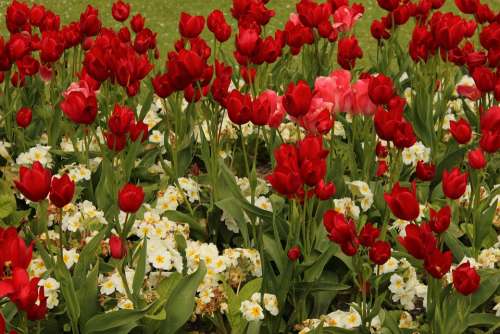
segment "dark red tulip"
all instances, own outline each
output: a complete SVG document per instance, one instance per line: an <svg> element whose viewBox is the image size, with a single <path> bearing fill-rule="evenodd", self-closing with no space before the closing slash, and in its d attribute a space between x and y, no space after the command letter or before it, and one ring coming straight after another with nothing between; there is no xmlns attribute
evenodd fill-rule
<svg viewBox="0 0 500 334"><path fill-rule="evenodd" d="M457 121L450 121L450 131L452 135L457 142L461 144L465 144L469 142L472 136L472 130L470 125L465 119L461 118Z"/></svg>
<svg viewBox="0 0 500 334"><path fill-rule="evenodd" d="M296 84L290 83L284 96L282 101L285 111L290 115L294 117L299 117L305 115L309 110L310 105L312 100L312 94L311 90L309 86L306 82L301 80Z"/></svg>
<svg viewBox="0 0 500 334"><path fill-rule="evenodd" d="M23 128L27 128L30 124L32 120L32 112L31 108L25 107L21 107L16 114L16 122L19 127Z"/></svg>
<svg viewBox="0 0 500 334"><path fill-rule="evenodd" d="M461 173L459 169L455 167L451 171L445 170L443 171L442 180L442 186L443 192L445 196L451 199L457 199L461 197L465 192L467 184L467 180L468 174L466 173Z"/></svg>
<svg viewBox="0 0 500 334"><path fill-rule="evenodd" d="M110 255L115 259L121 260L120 259L124 258L127 253L127 249L126 244L120 237L114 234L112 234L109 239Z"/></svg>
<svg viewBox="0 0 500 334"><path fill-rule="evenodd" d="M374 104L383 105L388 104L391 99L394 95L394 88L393 83L391 78L381 74L370 78L368 90L368 94L370 98Z"/></svg>
<svg viewBox="0 0 500 334"><path fill-rule="evenodd" d="M398 181L392 189L391 193L385 193L384 198L387 204L393 213L397 218L409 221L414 220L419 216L420 209L418 201L416 195L416 186L414 181L411 188L401 187L400 186Z"/></svg>
<svg viewBox="0 0 500 334"><path fill-rule="evenodd" d="M288 259L293 262L298 260L299 259L301 255L301 251L299 246L292 246L287 253Z"/></svg>
<svg viewBox="0 0 500 334"><path fill-rule="evenodd" d="M445 232L448 228L451 222L451 209L449 206L445 206L438 211L436 211L431 208L430 211L430 216L429 225L434 232L437 233L441 233Z"/></svg>
<svg viewBox="0 0 500 334"><path fill-rule="evenodd" d="M388 261L390 259L391 255L391 246L389 242L380 240L378 241L377 241L370 247L369 252L369 257L372 262L378 265L382 265Z"/></svg>
<svg viewBox="0 0 500 334"><path fill-rule="evenodd" d="M194 38L198 37L204 28L205 20L203 16L192 16L186 12L182 12L180 16L179 25L179 31L182 37L190 39L190 38Z"/></svg>
<svg viewBox="0 0 500 334"><path fill-rule="evenodd" d="M423 181L430 181L434 178L436 170L436 166L434 164L430 163L426 163L421 160L420 159L417 163L416 170L416 174L419 179Z"/></svg>
<svg viewBox="0 0 500 334"><path fill-rule="evenodd" d="M453 285L458 292L464 295L469 295L475 292L479 288L480 284L480 277L477 273L474 267L471 266L469 262L465 262L452 271Z"/></svg>
<svg viewBox="0 0 500 334"><path fill-rule="evenodd" d="M63 207L72 201L75 190L75 183L69 178L68 174L64 174L61 178L53 177L51 183L51 188L49 196L51 203L59 208Z"/></svg>
<svg viewBox="0 0 500 334"><path fill-rule="evenodd" d="M112 4L112 15L114 19L120 22L126 21L129 16L130 12L130 4L126 3L121 0L119 0Z"/></svg>
<svg viewBox="0 0 500 334"><path fill-rule="evenodd" d="M424 266L427 272L433 276L434 278L441 279L444 275L448 273L450 269L453 257L451 251L442 252L435 248L429 252L425 258L424 262Z"/></svg>
<svg viewBox="0 0 500 334"><path fill-rule="evenodd" d="M43 167L41 163L36 160L30 168L21 165L19 172L19 181L14 181L17 188L25 197L31 201L36 202L44 200L47 196L50 190L51 176L51 172Z"/></svg>
<svg viewBox="0 0 500 334"><path fill-rule="evenodd" d="M134 213L138 211L142 204L144 200L145 195L142 187L132 184L128 183L122 187L118 194L118 203L121 210L127 213Z"/></svg>
<svg viewBox="0 0 500 334"><path fill-rule="evenodd" d="M372 223L368 223L364 225L359 234L359 243L364 246L367 247L371 247L379 236L380 235L380 231L378 228L374 227Z"/></svg>
<svg viewBox="0 0 500 334"><path fill-rule="evenodd" d="M405 229L406 235L403 237L398 237L400 244L414 257L421 260L425 258L430 250L436 248L437 241L430 227L427 223L419 225L415 224L408 224Z"/></svg>
<svg viewBox="0 0 500 334"><path fill-rule="evenodd" d="M484 154L481 148L479 148L469 151L467 156L469 165L474 169L482 169L486 166L487 162Z"/></svg>

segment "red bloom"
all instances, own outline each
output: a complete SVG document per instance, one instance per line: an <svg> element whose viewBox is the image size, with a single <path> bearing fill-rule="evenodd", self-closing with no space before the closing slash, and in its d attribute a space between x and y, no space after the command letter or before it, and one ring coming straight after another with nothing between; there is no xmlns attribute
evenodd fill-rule
<svg viewBox="0 0 500 334"><path fill-rule="evenodd" d="M391 256L391 246L389 242L379 240L381 241L377 241L370 247L369 252L369 257L371 261L378 265L382 265L388 261Z"/></svg>
<svg viewBox="0 0 500 334"><path fill-rule="evenodd" d="M290 83L287 90L284 95L282 103L284 108L288 114L294 117L299 117L304 115L308 112L312 99L312 94L311 90L309 86L306 82L301 80L295 85L294 83Z"/></svg>
<svg viewBox="0 0 500 334"><path fill-rule="evenodd" d="M459 169L455 167L451 171L445 170L443 171L442 180L442 186L443 192L445 196L451 199L457 199L461 197L465 192L467 184L467 180L468 174L466 173L461 173Z"/></svg>
<svg viewBox="0 0 500 334"><path fill-rule="evenodd" d="M436 166L434 164L430 163L426 163L421 160L417 162L416 170L416 174L419 179L423 181L430 181L434 178L436 170Z"/></svg>
<svg viewBox="0 0 500 334"><path fill-rule="evenodd" d="M472 136L472 130L470 125L465 119L461 118L457 121L450 121L450 131L456 141L461 144L465 144L470 141L470 140Z"/></svg>
<svg viewBox="0 0 500 334"><path fill-rule="evenodd" d="M500 147L500 107L495 106L492 107L481 115L480 127L481 129L481 136L480 145L483 150L490 153L495 153Z"/></svg>
<svg viewBox="0 0 500 334"><path fill-rule="evenodd" d="M386 111L383 107L379 106L376 111L374 117L374 124L376 132L379 137L384 140L393 140L395 134L398 127L402 120L402 110L394 110Z"/></svg>
<svg viewBox="0 0 500 334"><path fill-rule="evenodd" d="M466 14L475 14L478 8L479 2L479 0L455 0L455 3L459 10Z"/></svg>
<svg viewBox="0 0 500 334"><path fill-rule="evenodd" d="M14 181L17 188L27 199L34 202L38 202L46 198L49 192L50 188L51 176L51 172L43 167L39 161L35 161L30 169L24 166L21 166L19 172L19 181Z"/></svg>
<svg viewBox="0 0 500 334"><path fill-rule="evenodd" d="M134 119L135 116L133 111L129 108L125 106L121 106L117 104L115 104L113 112L108 120L108 127L110 131L117 135L122 135L128 132L131 123Z"/></svg>
<svg viewBox="0 0 500 334"><path fill-rule="evenodd" d="M287 253L288 259L293 262L299 259L301 254L301 251L299 246L292 246Z"/></svg>
<svg viewBox="0 0 500 334"><path fill-rule="evenodd" d="M460 293L464 295L469 295L474 292L479 288L480 282L480 277L477 273L474 267L471 266L469 262L465 262L457 267L457 268L453 270L452 274L453 280L453 284L456 290Z"/></svg>
<svg viewBox="0 0 500 334"><path fill-rule="evenodd" d="M392 11L396 9L399 5L400 1L398 0L377 0L378 5L382 8L388 11Z"/></svg>
<svg viewBox="0 0 500 334"><path fill-rule="evenodd" d="M150 80L152 80L152 84L155 92L159 97L164 98L168 97L173 92L173 88L170 82L168 74L159 74L155 76L155 77Z"/></svg>
<svg viewBox="0 0 500 334"><path fill-rule="evenodd" d="M414 145L417 139L414 132L412 124L404 120L397 124L394 134L393 141L396 147L401 148L408 148Z"/></svg>
<svg viewBox="0 0 500 334"><path fill-rule="evenodd" d="M14 0L7 8L5 17L7 28L11 33L15 33L21 30L29 30L29 23L30 11L26 4Z"/></svg>
<svg viewBox="0 0 500 334"><path fill-rule="evenodd" d="M49 196L51 203L60 208L64 207L66 205L71 202L75 191L75 182L71 180L67 173L62 176L62 177L58 178L56 177L52 178L50 194Z"/></svg>
<svg viewBox="0 0 500 334"><path fill-rule="evenodd" d="M18 126L22 128L26 128L30 125L32 118L32 112L31 108L25 107L21 107L16 114L16 122Z"/></svg>
<svg viewBox="0 0 500 334"><path fill-rule="evenodd" d="M399 182L397 182L394 186L391 193L385 193L384 198L389 207L394 215L398 218L409 221L414 220L418 217L420 212L419 203L416 196L416 186L414 181L411 188L400 187Z"/></svg>
<svg viewBox="0 0 500 334"><path fill-rule="evenodd" d="M429 224L432 230L436 233L442 233L447 230L450 224L451 220L451 208L448 206L446 206L442 208L437 212L431 208L430 211L430 219Z"/></svg>
<svg viewBox="0 0 500 334"><path fill-rule="evenodd" d="M369 247L374 246L373 245L380 234L380 230L372 225L371 223L368 223L364 225L359 234L359 240L360 244L366 247Z"/></svg>
<svg viewBox="0 0 500 334"><path fill-rule="evenodd" d="M376 176L379 177L383 176L388 170L388 166L386 161L384 160L379 160L378 163L376 172Z"/></svg>
<svg viewBox="0 0 500 334"><path fill-rule="evenodd" d="M386 76L380 73L379 75L371 77L369 83L368 90L368 94L370 98L374 104L383 105L388 104L391 99L394 95L394 88L393 83L391 78Z"/></svg>
<svg viewBox="0 0 500 334"><path fill-rule="evenodd" d="M473 69L472 76L477 88L483 93L487 93L493 91L495 87L496 80L495 75L492 70L487 67L483 66L479 66Z"/></svg>
<svg viewBox="0 0 500 334"><path fill-rule="evenodd" d="M118 236L114 234L112 234L109 239L109 244L111 256L116 259L121 259L127 254L127 250L126 243Z"/></svg>
<svg viewBox="0 0 500 334"><path fill-rule="evenodd" d="M267 177L268 180L276 191L288 197L293 197L297 195L302 186L302 181L299 173L297 148L295 146L288 144L281 144L274 152L276 162L276 166L272 174Z"/></svg>
<svg viewBox="0 0 500 334"><path fill-rule="evenodd" d="M362 58L363 54L362 50L359 46L357 38L353 36L351 37L346 37L339 40L338 44L338 48L337 61L340 66L346 70L350 70L355 67L355 63L357 58Z"/></svg>
<svg viewBox="0 0 500 334"><path fill-rule="evenodd" d="M138 211L142 204L144 200L145 195L142 187L132 184L128 183L122 187L118 194L118 203L121 210L127 213L134 213Z"/></svg>
<svg viewBox="0 0 500 334"><path fill-rule="evenodd" d="M343 214L337 212L333 210L328 210L323 217L323 223L326 229L329 234L329 239L336 243L340 245L342 250L346 255L351 256L355 255L357 251L359 244L358 239L356 233L356 228L354 222L351 220L346 220Z"/></svg>
<svg viewBox="0 0 500 334"><path fill-rule="evenodd" d="M126 21L129 16L130 12L130 4L126 3L121 0L119 0L112 4L112 15L114 19L120 22Z"/></svg>
<svg viewBox="0 0 500 334"><path fill-rule="evenodd" d="M481 148L477 148L468 152L468 156L467 154L469 165L474 169L481 169L485 167L487 163L486 159L483 152Z"/></svg>
<svg viewBox="0 0 500 334"><path fill-rule="evenodd" d="M266 125L268 122L270 117L275 111L277 107L277 95L275 91L269 90L265 90L253 101L253 105L252 109L251 120L254 125Z"/></svg>
<svg viewBox="0 0 500 334"><path fill-rule="evenodd" d="M74 83L68 88L64 94L65 99L61 102L60 106L65 115L72 121L78 124L91 124L95 119L97 115L97 100L94 92L90 88L86 81L81 81L78 83Z"/></svg>
<svg viewBox="0 0 500 334"><path fill-rule="evenodd" d="M319 200L327 200L329 199L335 194L336 190L334 183L332 182L325 184L323 180L320 180L316 185L315 189L315 193Z"/></svg>
<svg viewBox="0 0 500 334"><path fill-rule="evenodd" d="M445 274L449 272L451 265L453 257L451 251L447 251L443 253L436 248L430 250L425 258L424 263L425 270L430 273L433 277L438 279L442 278Z"/></svg>
<svg viewBox="0 0 500 334"><path fill-rule="evenodd" d="M238 125L242 125L248 123L252 115L252 103L250 95L244 94L237 90L233 90L227 98L226 102L226 106L229 118L234 123Z"/></svg>
<svg viewBox="0 0 500 334"><path fill-rule="evenodd" d="M62 55L64 51L64 41L61 34L55 31L46 31L48 32L43 32L41 41L40 46L40 59L43 63L47 63L56 62Z"/></svg>
<svg viewBox="0 0 500 334"><path fill-rule="evenodd" d="M326 173L326 160L324 160L329 151L323 149L322 137L318 136L309 136L298 143L299 163L300 169L299 169L301 177L304 183L310 186L315 186L319 181L323 179Z"/></svg>
<svg viewBox="0 0 500 334"><path fill-rule="evenodd" d="M205 20L203 16L192 16L186 12L182 12L180 16L179 25L179 31L181 35L185 38L195 38L199 36L203 29L205 24Z"/></svg>
<svg viewBox="0 0 500 334"><path fill-rule="evenodd" d="M141 138L141 142L147 141L149 129L148 131L148 125L140 121L136 123L136 122L132 121L130 124L129 131L129 135L131 140L135 142L137 139Z"/></svg>
<svg viewBox="0 0 500 334"><path fill-rule="evenodd" d="M387 39L390 37L390 33L386 29L382 22L377 20L374 20L371 25L370 30L371 33L374 38L378 40L382 39Z"/></svg>
<svg viewBox="0 0 500 334"><path fill-rule="evenodd" d="M18 236L16 228L10 227L11 228L4 229L0 228L0 245L2 252L0 255L0 277L10 276L10 274L5 272L7 268L4 263L10 262L10 269L17 268L27 269L32 259L32 253L33 247L31 243L28 247L24 240Z"/></svg>
<svg viewBox="0 0 500 334"><path fill-rule="evenodd" d="M430 250L436 248L436 239L432 232L431 227L425 223L421 225L411 224L407 225L405 229L406 234L405 237L398 237L400 244L413 256L417 259L421 260L425 258Z"/></svg>
<svg viewBox="0 0 500 334"><path fill-rule="evenodd" d="M145 18L140 14L135 14L137 15L133 16L130 22L131 27L134 32L137 33L144 29L145 22Z"/></svg>
<svg viewBox="0 0 500 334"><path fill-rule="evenodd" d="M228 40L231 34L232 29L230 25L226 21L223 12L217 9L209 14L207 18L207 26L209 30L213 33L218 41L222 43Z"/></svg>
<svg viewBox="0 0 500 334"><path fill-rule="evenodd" d="M24 32L25 33L18 33L11 35L10 39L4 48L7 50L9 57L12 62L21 59L31 51L31 42L30 35Z"/></svg>
<svg viewBox="0 0 500 334"><path fill-rule="evenodd" d="M256 29L250 28L240 28L239 32L236 37L236 48L239 53L245 56L252 56L258 49L258 45L261 41L259 33Z"/></svg>
<svg viewBox="0 0 500 334"><path fill-rule="evenodd" d="M90 5L88 5L85 12L80 15L80 28L82 33L87 36L94 36L98 34L101 30L102 24L99 18L98 10Z"/></svg>
<svg viewBox="0 0 500 334"><path fill-rule="evenodd" d="M112 132L106 132L105 135L106 143L108 148L113 151L117 152L122 151L125 147L127 143L127 139L126 135L119 135L115 134Z"/></svg>

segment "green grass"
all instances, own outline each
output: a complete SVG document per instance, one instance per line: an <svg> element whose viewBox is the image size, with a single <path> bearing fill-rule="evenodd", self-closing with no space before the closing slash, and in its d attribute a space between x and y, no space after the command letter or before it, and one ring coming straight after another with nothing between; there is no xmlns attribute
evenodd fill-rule
<svg viewBox="0 0 500 334"><path fill-rule="evenodd" d="M127 0L132 6L132 14L139 12L146 17L146 25L158 34L158 44L164 58L165 51L172 49L174 41L179 37L177 29L179 15L183 10L192 14L205 15L217 7L226 13L228 21L234 24L234 20L230 16L231 0ZM85 8L88 3L99 9L101 18L106 26L120 27L111 17L111 7L114 0L40 0L36 1L28 0L29 3L38 2L60 15L63 23L67 23L74 20L78 20L80 14ZM369 54L374 50L375 44L370 34L369 28L372 20L383 16L386 12L380 9L374 0L350 0L365 5L365 13L356 27L356 34L365 53ZM283 27L290 13L295 10L295 4L299 0L271 0L267 5L275 10L276 16L271 20L267 32ZM489 5L496 10L500 10L500 0L486 0ZM455 6L452 0L447 0L443 10L454 10ZM0 0L0 11L4 12L10 1ZM401 34L409 36L411 30L407 29ZM206 31L204 37L211 38ZM4 26L0 31L5 31Z"/></svg>

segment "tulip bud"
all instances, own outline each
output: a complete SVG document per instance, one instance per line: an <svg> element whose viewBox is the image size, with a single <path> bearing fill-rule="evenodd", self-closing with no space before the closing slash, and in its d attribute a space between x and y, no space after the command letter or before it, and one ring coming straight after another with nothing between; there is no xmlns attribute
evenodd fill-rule
<svg viewBox="0 0 500 334"><path fill-rule="evenodd" d="M455 167L450 173L447 169L443 171L442 180L442 186L444 195L449 198L453 199L457 199L461 197L465 192L467 184L467 180L468 174L466 173L461 173L459 169Z"/></svg>
<svg viewBox="0 0 500 334"><path fill-rule="evenodd" d="M32 118L32 111L30 108L26 107L21 107L23 108L20 108L16 115L16 122L18 126L22 128L26 128L30 125Z"/></svg>
<svg viewBox="0 0 500 334"><path fill-rule="evenodd" d="M288 257L290 261L297 261L301 255L301 250L299 246L294 246L290 248L287 254Z"/></svg>
<svg viewBox="0 0 500 334"><path fill-rule="evenodd" d="M122 259L127 253L126 243L118 236L112 234L109 239L109 244L111 256L115 259Z"/></svg>
<svg viewBox="0 0 500 334"><path fill-rule="evenodd" d="M469 151L467 156L470 167L474 169L481 169L485 167L487 163L486 159L483 152L481 148L477 148L477 149Z"/></svg>
<svg viewBox="0 0 500 334"><path fill-rule="evenodd" d="M457 121L450 121L450 131L452 135L457 142L461 144L465 144L470 141L472 134L472 130L469 123L465 120L461 118Z"/></svg>

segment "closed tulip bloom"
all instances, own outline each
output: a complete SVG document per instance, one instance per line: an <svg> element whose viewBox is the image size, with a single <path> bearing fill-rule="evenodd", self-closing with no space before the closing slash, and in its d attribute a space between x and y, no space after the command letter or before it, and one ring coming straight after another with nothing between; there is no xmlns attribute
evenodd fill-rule
<svg viewBox="0 0 500 334"><path fill-rule="evenodd" d="M383 241L379 240L380 241L377 241L370 247L369 252L369 257L372 262L378 265L382 265L388 261L391 256L391 245L387 241Z"/></svg>
<svg viewBox="0 0 500 334"><path fill-rule="evenodd" d="M127 253L126 243L119 236L112 234L109 239L110 255L115 259L122 259Z"/></svg>
<svg viewBox="0 0 500 334"><path fill-rule="evenodd" d="M179 24L179 31L182 36L189 39L198 37L203 29L205 24L205 20L203 16L193 16L185 12L182 12L180 17Z"/></svg>
<svg viewBox="0 0 500 334"><path fill-rule="evenodd" d="M207 24L208 28L214 35L217 40L222 43L228 40L231 35L232 29L230 25L226 21L223 12L219 10L213 10L207 18Z"/></svg>
<svg viewBox="0 0 500 334"><path fill-rule="evenodd" d="M135 14L137 15L133 16L130 22L131 27L134 32L137 33L144 29L145 22L145 18L140 14Z"/></svg>
<svg viewBox="0 0 500 334"><path fill-rule="evenodd" d="M441 279L445 274L449 272L451 265L453 257L451 251L441 252L439 249L435 248L429 252L425 258L424 262L424 266L427 272L433 276L434 278Z"/></svg>
<svg viewBox="0 0 500 334"><path fill-rule="evenodd" d="M359 234L359 240L360 244L366 247L369 247L374 246L373 245L380 234L380 230L378 228L374 227L372 223L368 223L364 225Z"/></svg>
<svg viewBox="0 0 500 334"><path fill-rule="evenodd" d="M241 28L239 32L236 37L236 48L238 52L245 56L251 56L257 51L259 42L261 41L259 34L257 30L253 29Z"/></svg>
<svg viewBox="0 0 500 334"><path fill-rule="evenodd" d="M292 246L287 253L287 256L290 261L296 261L300 258L301 252L300 247L298 246Z"/></svg>
<svg viewBox="0 0 500 334"><path fill-rule="evenodd" d="M477 273L474 267L471 266L469 262L465 262L452 271L453 285L458 292L462 294L467 296L474 292L479 288L480 284L480 277Z"/></svg>
<svg viewBox="0 0 500 334"><path fill-rule="evenodd" d="M467 121L462 118L461 118L457 121L450 121L450 131L452 135L457 142L461 144L465 144L469 142L472 136L472 130L470 125Z"/></svg>
<svg viewBox="0 0 500 334"><path fill-rule="evenodd" d="M351 220L347 220L343 214L339 213L334 210L328 210L323 217L323 224L325 228L329 234L329 239L334 242L340 245L342 250L346 255L351 256L355 255L358 249L359 244L359 240L356 234L356 228L354 222Z"/></svg>
<svg viewBox="0 0 500 334"><path fill-rule="evenodd" d="M134 213L138 211L142 204L144 200L144 196L145 196L143 188L129 183L122 187L118 194L118 203L121 210L127 213Z"/></svg>
<svg viewBox="0 0 500 334"><path fill-rule="evenodd" d="M495 75L491 69L487 67L483 66L478 66L473 70L472 75L477 88L484 94L493 91L495 87L496 80Z"/></svg>
<svg viewBox="0 0 500 334"><path fill-rule="evenodd" d="M31 108L25 107L21 107L16 114L16 122L18 126L22 128L26 128L30 125L32 118L32 112Z"/></svg>
<svg viewBox="0 0 500 334"><path fill-rule="evenodd" d="M369 83L368 90L368 94L373 103L380 105L384 105L389 103L394 94L394 88L393 83L391 78L386 76L382 74L371 77Z"/></svg>
<svg viewBox="0 0 500 334"><path fill-rule="evenodd" d="M475 14L478 9L479 4L479 0L455 0L455 3L457 7L458 7L460 11L466 14Z"/></svg>
<svg viewBox="0 0 500 334"><path fill-rule="evenodd" d="M253 105L251 117L251 120L254 125L264 125L268 124L269 119L272 114L274 114L277 107L277 100L278 98L276 92L269 90L265 90L253 101Z"/></svg>
<svg viewBox="0 0 500 334"><path fill-rule="evenodd" d="M417 163L416 170L416 174L419 179L423 181L430 181L434 178L436 169L435 165L431 163L426 163L421 160L420 159Z"/></svg>
<svg viewBox="0 0 500 334"><path fill-rule="evenodd" d="M340 66L346 70L350 70L355 67L355 63L357 58L363 58L363 50L359 47L358 40L354 37L346 37L341 39L338 43L338 48L337 61Z"/></svg>
<svg viewBox="0 0 500 334"><path fill-rule="evenodd" d="M414 224L408 224L405 229L406 235L403 237L399 236L398 240L403 247L415 258L421 260L425 258L430 250L436 248L437 241L428 223L425 223L420 225Z"/></svg>
<svg viewBox="0 0 500 334"><path fill-rule="evenodd" d="M52 178L50 194L49 196L51 203L60 208L64 207L66 205L72 201L75 190L75 183L70 178L67 173L62 176L62 177L58 178L56 177Z"/></svg>
<svg viewBox="0 0 500 334"><path fill-rule="evenodd" d="M121 0L116 1L118 2L113 3L112 8L112 15L114 19L120 22L126 21L129 16L130 12L130 4L126 3Z"/></svg>
<svg viewBox="0 0 500 334"><path fill-rule="evenodd" d="M327 200L331 198L335 193L336 192L336 188L333 182L328 182L330 183L325 184L323 180L320 180L316 185L315 189L315 193L319 200Z"/></svg>
<svg viewBox="0 0 500 334"><path fill-rule="evenodd" d="M60 106L65 115L73 122L79 124L91 124L95 119L97 115L97 100L94 92L91 90L86 81L81 81L78 83L73 83L64 94L64 99L61 103Z"/></svg>
<svg viewBox="0 0 500 334"><path fill-rule="evenodd" d="M436 211L431 208L430 211L430 217L429 224L432 230L436 233L442 233L447 230L451 222L451 209L449 206L445 206L438 211Z"/></svg>
<svg viewBox="0 0 500 334"><path fill-rule="evenodd" d="M290 83L282 101L284 108L288 114L294 117L299 117L304 115L308 112L312 99L312 93L310 88L308 84L304 81L300 81L296 84Z"/></svg>
<svg viewBox="0 0 500 334"><path fill-rule="evenodd" d="M378 5L382 8L388 11L392 11L396 9L399 5L400 1L398 0L377 0Z"/></svg>
<svg viewBox="0 0 500 334"><path fill-rule="evenodd" d="M226 107L228 112L228 116L230 120L234 123L238 125L242 125L247 123L250 121L252 114L252 103L250 95L246 94L242 94L239 90L233 90L229 95L226 100Z"/></svg>
<svg viewBox="0 0 500 334"><path fill-rule="evenodd" d="M49 170L44 168L40 162L35 161L30 169L24 166L21 166L19 172L19 181L14 181L17 188L25 197L31 201L37 202L41 201L46 198L50 190L51 174Z"/></svg>
<svg viewBox="0 0 500 334"><path fill-rule="evenodd" d="M136 140L141 139L141 142L145 142L148 138L148 134L149 130L148 129L148 125L141 121L137 122L132 121L129 128L129 135L131 140L135 142Z"/></svg>
<svg viewBox="0 0 500 334"><path fill-rule="evenodd" d="M467 156L469 165L474 169L481 169L485 167L487 163L485 156L481 148L479 148L469 151Z"/></svg>
<svg viewBox="0 0 500 334"><path fill-rule="evenodd" d="M443 171L442 182L442 186L443 192L445 196L451 199L457 199L461 197L465 192L467 184L467 180L468 174L466 173L461 173L459 169L455 167L451 171L445 170Z"/></svg>
<svg viewBox="0 0 500 334"><path fill-rule="evenodd" d="M385 193L384 198L392 212L397 218L409 221L414 220L419 216L420 209L418 201L416 195L416 186L414 181L411 188L401 187L400 186L399 182L397 182L392 189L391 193Z"/></svg>
<svg viewBox="0 0 500 334"><path fill-rule="evenodd" d="M117 135L122 135L128 132L131 123L134 119L135 116L133 111L129 108L125 106L121 106L116 103L113 112L108 120L108 127L110 131Z"/></svg>

